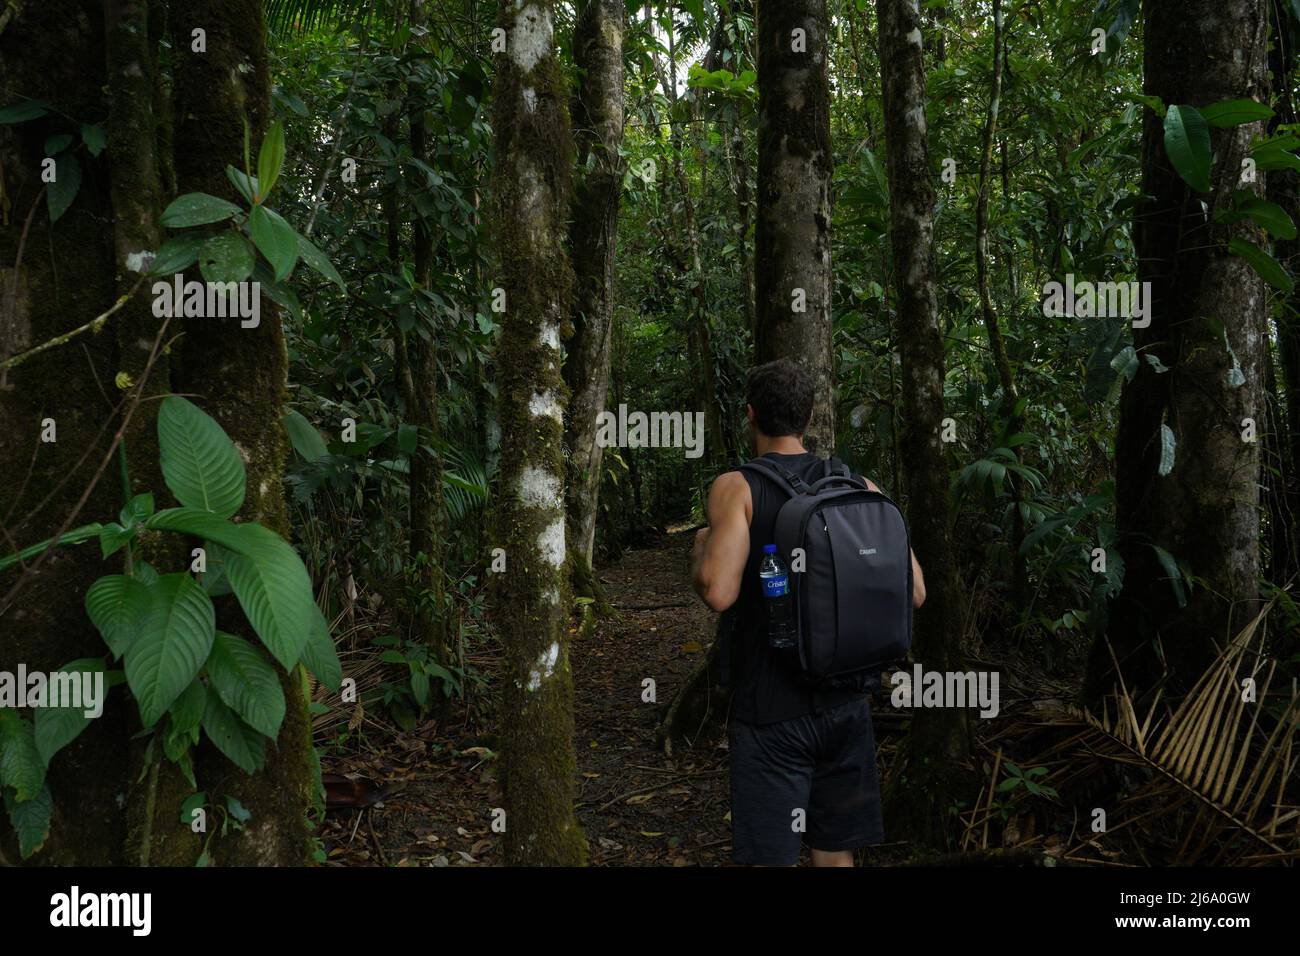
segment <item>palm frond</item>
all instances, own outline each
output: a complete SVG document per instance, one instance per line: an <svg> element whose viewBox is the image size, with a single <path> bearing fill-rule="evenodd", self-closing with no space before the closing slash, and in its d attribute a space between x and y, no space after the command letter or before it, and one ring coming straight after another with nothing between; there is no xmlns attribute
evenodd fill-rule
<svg viewBox="0 0 1300 956"><path fill-rule="evenodd" d="M1104 699L1100 717L1085 708L1065 707L1053 724L1078 726L1079 732L1052 750L1081 747L1092 758L1144 768L1152 773L1152 780L1124 804L1160 796L1162 803L1155 812L1171 812L1191 800L1198 806L1197 823L1179 849L1181 863L1207 849L1216 830L1231 826L1270 851L1269 859L1300 857L1300 806L1286 804L1285 786L1296 768L1295 737L1300 721L1300 696L1293 685L1276 713L1266 708L1278 662L1262 657L1263 623L1274 604L1271 600L1228 644L1174 709L1162 708L1159 692L1140 719L1130 690L1121 679L1113 694ZM1249 702L1243 688L1246 677L1254 680L1258 694Z"/></svg>

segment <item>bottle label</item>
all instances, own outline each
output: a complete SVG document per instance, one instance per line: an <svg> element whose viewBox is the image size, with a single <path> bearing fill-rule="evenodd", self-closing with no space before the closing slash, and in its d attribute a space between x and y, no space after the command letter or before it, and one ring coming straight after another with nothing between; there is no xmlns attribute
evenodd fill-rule
<svg viewBox="0 0 1300 956"><path fill-rule="evenodd" d="M765 597L770 598L780 597L789 594L787 574L778 574L776 575L762 575L763 588Z"/></svg>

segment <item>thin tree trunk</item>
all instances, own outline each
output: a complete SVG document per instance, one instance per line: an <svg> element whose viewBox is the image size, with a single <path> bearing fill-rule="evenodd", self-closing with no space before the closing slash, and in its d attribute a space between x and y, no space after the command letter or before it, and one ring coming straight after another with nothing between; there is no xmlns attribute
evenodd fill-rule
<svg viewBox="0 0 1300 956"><path fill-rule="evenodd" d="M988 205L992 176L992 162L998 122L1005 55L1001 0L993 0L993 56L989 103L983 132L976 212L976 261L977 283L981 312L987 331L1012 433L1017 431L1021 417L1018 411L1019 399L1005 342L991 295L988 246ZM1008 474L1007 479L1012 498L1012 532L1009 549L1012 574L1011 593L1014 606L1021 609L1027 606L1029 598L1027 563L1020 550L1025 531L1022 511L1023 495L1020 480L1013 474ZM1018 445L1014 452L1019 462L1020 454Z"/></svg>
<svg viewBox="0 0 1300 956"><path fill-rule="evenodd" d="M449 659L446 585L443 569L443 518L442 463L438 454L424 449L435 447L439 435L438 398L438 356L432 330L417 331L404 341L411 390L407 399L407 421L418 429L417 447L410 459L409 489L410 551L413 564L419 568L418 579L423 594L418 612L423 638L443 660ZM426 220L416 211L412 223L413 274L417 287L426 289L430 286L434 253L433 237ZM428 139L424 101L408 90L408 120L412 159L427 163ZM427 18L424 0L410 0L410 23L415 30L424 26ZM423 178L423 173L408 166L411 174Z"/></svg>
<svg viewBox="0 0 1300 956"><path fill-rule="evenodd" d="M892 253L897 299L897 333L901 354L904 428L901 453L907 474L909 527L913 546L929 584L926 602L915 617L914 657L929 670L962 671L963 610L952 540L952 514L947 478L949 471L940 436L944 414L943 392L945 373L943 338L939 325L935 278L933 212L936 199L925 118L925 76L921 38L922 23L917 0L877 0L887 163L890 188ZM970 741L969 712L962 709L924 708L917 710L911 724L906 773L891 775L898 783L890 798L892 816L912 838L935 844L942 842L947 809L954 802L954 769L968 756Z"/></svg>
<svg viewBox="0 0 1300 956"><path fill-rule="evenodd" d="M816 400L805 443L809 449L826 457L834 451L836 399L832 342L830 186L833 168L829 120L828 51L829 21L826 0L760 0L757 6L759 109L758 132L758 204L755 260L758 324L755 348L758 363L784 358L802 365L813 379Z"/></svg>
<svg viewBox="0 0 1300 956"><path fill-rule="evenodd" d="M1286 297L1277 318L1278 340L1278 359L1281 369L1281 394L1270 386L1269 395L1279 397L1270 433L1275 466L1282 470L1281 476L1265 475L1264 486L1277 489L1270 515L1272 544L1269 576L1276 583L1283 584L1300 570L1300 288ZM1271 125L1295 123L1297 119L1293 93L1295 57L1288 15L1283 11L1280 24L1275 22L1269 56L1275 87L1276 116ZM1300 221L1300 174L1290 169L1270 170L1267 179L1267 198L1281 207L1295 220ZM1300 241L1277 238L1273 243L1273 254L1294 279L1300 280Z"/></svg>
<svg viewBox="0 0 1300 956"><path fill-rule="evenodd" d="M494 176L505 306L496 364L509 372L500 389L501 466L495 525L497 546L504 548L508 570L495 576L496 619L507 659L503 695L503 784L506 804L505 857L513 865L581 865L586 858L586 842L574 815L575 767L572 677L568 657L569 584L565 572L565 482L560 327L569 314L572 274L564 247L573 148L563 74L554 50L554 0L501 1L498 24L505 30L507 50L496 57L494 116L497 164Z"/></svg>
<svg viewBox="0 0 1300 956"><path fill-rule="evenodd" d="M708 464L706 471L715 471L732 456L723 422L724 414L720 406L715 360L708 320L709 312L694 200L682 160L683 145L680 123L677 117L677 78L675 37L670 25L668 32L669 58L669 73L664 84L669 103L673 177L681 198L686 249L685 269L691 278L690 311L687 324L688 351L695 374L698 400L704 412L707 440L705 459ZM698 98L692 116L699 118ZM710 59L714 51L710 48L704 59Z"/></svg>
<svg viewBox="0 0 1300 956"><path fill-rule="evenodd" d="M595 532L602 472L603 449L596 439L598 416L606 409L614 315L614 288L619 206L625 164L619 154L624 135L623 38L626 26L625 5L621 0L586 0L580 10L574 36L574 57L582 78L573 106L578 170L587 170L576 183L569 239L575 277L575 300L572 312L573 335L569 342L563 371L571 396L565 432L570 464L566 493L572 579L575 593L595 597L599 588L592 569Z"/></svg>
<svg viewBox="0 0 1300 956"><path fill-rule="evenodd" d="M1150 199L1138 213L1136 239L1140 281L1151 283L1150 325L1133 331L1135 349L1158 358L1169 370L1160 375L1145 361L1122 390L1116 451L1118 547L1126 568L1123 589L1109 605L1109 638L1129 688L1147 689L1166 675L1174 689L1190 685L1215 656L1215 650L1257 612L1259 605L1259 442L1243 441L1244 420L1264 421L1263 367L1268 296L1262 280L1243 259L1226 251L1230 237L1260 239L1251 223L1217 224L1215 213L1232 207L1234 189L1263 193L1264 182L1239 182L1252 137L1263 134L1262 122L1211 131L1214 166L1209 194L1197 193L1173 170L1165 153L1163 121L1149 109L1144 116L1142 194ZM1240 97L1267 101L1265 0L1188 0L1179 5L1149 4L1144 6L1145 91L1166 103L1199 106ZM1090 658L1086 694L1092 698L1109 690L1114 681L1110 650L1099 640ZM1155 546L1185 565L1195 581L1182 606ZM1173 438L1174 462L1161 476L1162 444Z"/></svg>

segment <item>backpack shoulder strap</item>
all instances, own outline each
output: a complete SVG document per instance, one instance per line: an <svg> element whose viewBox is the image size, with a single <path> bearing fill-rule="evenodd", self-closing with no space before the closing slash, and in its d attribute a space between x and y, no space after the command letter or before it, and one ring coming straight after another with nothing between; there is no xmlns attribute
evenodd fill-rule
<svg viewBox="0 0 1300 956"><path fill-rule="evenodd" d="M758 458L740 465L740 470L762 475L770 479L791 498L796 497L808 488L803 479L768 459Z"/></svg>

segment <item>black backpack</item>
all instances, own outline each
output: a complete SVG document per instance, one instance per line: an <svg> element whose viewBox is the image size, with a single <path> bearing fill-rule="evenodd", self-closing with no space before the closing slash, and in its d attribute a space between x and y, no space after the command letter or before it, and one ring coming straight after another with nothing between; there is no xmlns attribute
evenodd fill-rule
<svg viewBox="0 0 1300 956"><path fill-rule="evenodd" d="M756 458L740 468L764 476L789 496L777 513L774 537L774 543L788 570L797 627L796 651L800 670L811 683L849 687L857 676L905 657L910 646L912 629L912 571L909 536L900 508L884 494L872 491L835 458L824 461L822 478L810 484L772 459Z"/></svg>

